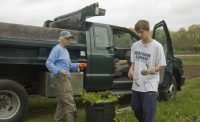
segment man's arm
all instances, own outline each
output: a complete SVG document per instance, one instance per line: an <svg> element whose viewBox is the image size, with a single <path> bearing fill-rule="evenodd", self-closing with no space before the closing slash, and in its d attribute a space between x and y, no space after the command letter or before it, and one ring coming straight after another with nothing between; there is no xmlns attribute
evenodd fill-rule
<svg viewBox="0 0 200 122"><path fill-rule="evenodd" d="M77 71L78 69L79 63L71 63L70 66L70 70L73 71Z"/></svg>
<svg viewBox="0 0 200 122"><path fill-rule="evenodd" d="M50 72L54 73L52 74L56 74L60 73L60 69L55 66L54 63L56 60L58 55L58 51L54 49L53 49L50 54L47 60L46 61L46 66Z"/></svg>
<svg viewBox="0 0 200 122"><path fill-rule="evenodd" d="M163 69L164 67L165 66L160 66L152 67L147 64L146 63L147 69L148 70L142 70L141 73L143 75L154 74L159 71Z"/></svg>
<svg viewBox="0 0 200 122"><path fill-rule="evenodd" d="M163 69L165 67L163 66L156 66L155 68L155 72L157 72Z"/></svg>
<svg viewBox="0 0 200 122"><path fill-rule="evenodd" d="M131 48L131 57L130 61L131 63L132 61L131 66L128 73L128 77L131 79L133 79L134 68L135 62L134 64L135 60L135 49L134 44L136 43L134 43Z"/></svg>
<svg viewBox="0 0 200 122"><path fill-rule="evenodd" d="M157 72L163 69L166 65L166 59L164 51L164 48L160 45L159 49L158 53L159 51L157 58L158 58L157 62L158 61L156 64L158 65L156 66L155 67L155 72Z"/></svg>
<svg viewBox="0 0 200 122"><path fill-rule="evenodd" d="M154 74L159 71L163 69L166 65L166 61L163 47L160 45L160 47L159 47L157 56L156 63L157 65L154 67L152 67L147 64L146 63L147 69L148 70L142 70L141 73L143 75Z"/></svg>
<svg viewBox="0 0 200 122"><path fill-rule="evenodd" d="M133 82L139 87L140 86L138 82L139 79L134 75L134 65L135 65L133 61L129 70L128 77L131 79L133 79Z"/></svg>
<svg viewBox="0 0 200 122"><path fill-rule="evenodd" d="M134 66L134 61L133 63L132 61L131 66L128 73L128 77L132 79L133 78Z"/></svg>
<svg viewBox="0 0 200 122"><path fill-rule="evenodd" d="M70 70L72 71L74 71L79 70L77 71L83 70L86 66L87 68L87 63L71 63L70 66Z"/></svg>

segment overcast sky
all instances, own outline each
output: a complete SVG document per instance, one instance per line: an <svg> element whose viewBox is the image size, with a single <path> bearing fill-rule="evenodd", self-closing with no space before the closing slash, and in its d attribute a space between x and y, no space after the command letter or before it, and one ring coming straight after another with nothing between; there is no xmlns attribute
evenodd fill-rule
<svg viewBox="0 0 200 122"><path fill-rule="evenodd" d="M134 28L135 23L141 19L149 20L150 24L152 30L153 25L162 20L165 20L167 24L169 29L173 31L176 31L182 27L187 29L190 25L195 24L200 24L200 18L199 20L200 10L200 0L95 0L97 1L91 0L0 0L0 22L14 23L31 25L38 26L43 26L44 21L48 20L52 20L56 17L82 8L95 2L99 2L99 7L106 9L106 15L101 17L94 17L87 20L102 23L104 23L121 26L123 27Z"/></svg>

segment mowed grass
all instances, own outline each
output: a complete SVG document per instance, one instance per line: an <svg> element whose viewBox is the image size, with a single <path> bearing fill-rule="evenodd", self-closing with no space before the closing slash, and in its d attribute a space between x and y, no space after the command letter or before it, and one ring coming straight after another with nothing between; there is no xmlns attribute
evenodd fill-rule
<svg viewBox="0 0 200 122"><path fill-rule="evenodd" d="M200 56L181 56L177 57L179 58L183 61L184 65L200 65Z"/></svg>
<svg viewBox="0 0 200 122"><path fill-rule="evenodd" d="M156 122L184 122L185 119L192 115L194 115L198 116L199 120L196 122L200 122L200 77L199 77L197 78L196 78L188 80L182 88L182 91L178 92L176 97L173 100L165 102L166 101L159 101L157 104L156 118ZM125 113L120 115L120 119L124 119L125 122L137 122L137 121L134 116L134 114L131 110L130 112L125 112Z"/></svg>
<svg viewBox="0 0 200 122"><path fill-rule="evenodd" d="M200 59L197 59L187 60L184 59L182 60L184 65L196 65L200 66Z"/></svg>
<svg viewBox="0 0 200 122"><path fill-rule="evenodd" d="M185 118L189 117L191 115L195 115L199 117L200 119L200 77L190 79L186 81L185 85L182 87L182 91L178 92L176 97L172 100L167 102L163 101L159 101L157 104L156 121L157 122L183 122ZM57 101L55 98L31 98L30 101L30 105L28 115L24 118L23 122L50 122L52 121L54 112L55 112ZM82 103L82 99L79 97L75 97L76 105L77 103L78 115L78 122L85 122L85 113L84 104ZM133 111L128 111L118 115L119 120L126 122L137 122L136 117L135 119ZM129 106L130 101L126 101L125 103L121 102L120 106L127 107ZM200 122L200 120L196 121Z"/></svg>
<svg viewBox="0 0 200 122"><path fill-rule="evenodd" d="M25 117L23 121L24 122L51 122L53 119L54 111L55 113L57 103L57 99L55 98L30 98L29 102L30 102L28 114ZM85 120L85 115L84 104L82 102L82 98L78 97L76 97L74 98L77 105L77 110L78 110L77 114L78 118L78 122L85 122L82 120Z"/></svg>

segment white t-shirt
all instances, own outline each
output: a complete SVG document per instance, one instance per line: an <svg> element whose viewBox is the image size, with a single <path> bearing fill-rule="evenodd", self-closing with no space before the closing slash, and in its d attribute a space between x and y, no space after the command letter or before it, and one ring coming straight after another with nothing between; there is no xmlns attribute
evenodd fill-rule
<svg viewBox="0 0 200 122"><path fill-rule="evenodd" d="M140 86L139 87L134 83L133 82L132 89L133 90L143 92L152 91L156 91L157 93L160 77L159 72L154 73L156 74L151 75L151 74L143 76L141 73L141 72L143 69L147 70L146 63L150 65L151 67L162 66L166 66L166 61L165 57L164 50L161 44L155 40L154 40L149 44L146 46L144 46L141 40L137 42L136 42L132 45L131 52L131 62L133 62L135 63L134 68L134 75L139 78L138 82Z"/></svg>

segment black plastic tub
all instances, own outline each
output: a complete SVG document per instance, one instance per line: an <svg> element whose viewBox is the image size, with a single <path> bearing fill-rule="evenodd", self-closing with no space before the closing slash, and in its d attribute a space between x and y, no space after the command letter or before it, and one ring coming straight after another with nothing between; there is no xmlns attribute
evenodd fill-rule
<svg viewBox="0 0 200 122"><path fill-rule="evenodd" d="M115 114L115 108L116 102L112 102L102 103L94 104L92 105L91 103L87 102L85 104L86 120L86 122L114 122Z"/></svg>

